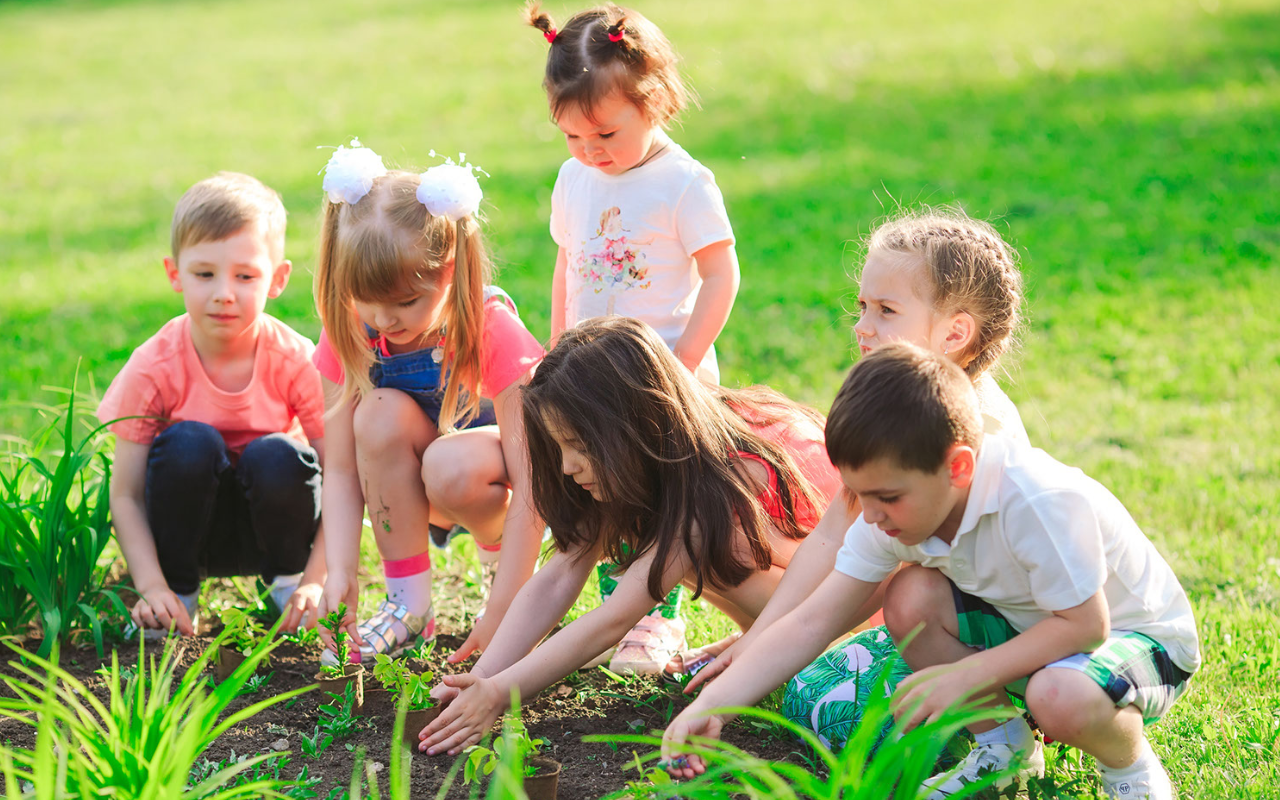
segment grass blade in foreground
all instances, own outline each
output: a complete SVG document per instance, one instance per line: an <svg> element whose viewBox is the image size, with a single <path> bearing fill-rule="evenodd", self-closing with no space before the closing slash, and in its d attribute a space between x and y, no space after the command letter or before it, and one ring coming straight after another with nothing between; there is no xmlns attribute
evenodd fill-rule
<svg viewBox="0 0 1280 800"><path fill-rule="evenodd" d="M309 686L274 696L221 718L257 666L277 644L267 639L249 654L244 663L211 692L204 671L222 640L220 636L175 683L180 640L171 637L158 661L140 648L138 667L133 677L124 675L114 654L105 675L108 697L104 704L90 689L52 661L27 654L27 659L44 673L22 662L11 662L15 668L33 680L3 679L15 699L0 699L0 714L34 726L38 732L37 749L4 751L12 760L11 776L35 783L40 798L56 796L45 790L75 797L112 796L154 800L173 798L215 800L256 797L281 797L291 781L269 777L228 786L238 775L265 760L284 755L271 753L240 761L189 787L188 780L196 760L223 732L268 707L315 688ZM56 751L67 755L66 765L50 763L48 754Z"/></svg>
<svg viewBox="0 0 1280 800"><path fill-rule="evenodd" d="M893 718L882 677L870 694L871 699L844 748L836 754L823 745L814 733L776 713L756 708L730 708L717 710L759 719L788 731L810 747L822 767L819 772L798 764L768 761L718 739L695 739L689 749L704 759L709 767L703 775L680 783L656 785L646 791L651 798L683 797L698 800L716 800L740 797L787 800L915 800L929 794L920 785L937 771L937 762L959 730L980 720L1008 718L1015 711L990 709L973 700L949 709L937 718L905 732L897 721L881 746L874 748L881 728ZM1006 773L993 771L952 798L963 800L995 785ZM661 746L660 736L584 736L585 741L636 743ZM658 759L658 752L636 759L640 762ZM632 790L609 796L620 799Z"/></svg>

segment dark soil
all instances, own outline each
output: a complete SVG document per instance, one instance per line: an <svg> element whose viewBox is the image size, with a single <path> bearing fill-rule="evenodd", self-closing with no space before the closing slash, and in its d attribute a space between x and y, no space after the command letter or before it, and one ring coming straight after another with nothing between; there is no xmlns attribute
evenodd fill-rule
<svg viewBox="0 0 1280 800"><path fill-rule="evenodd" d="M593 800L621 788L637 774L622 767L633 763L632 746L582 742L583 735L659 731L686 703L682 696L651 679L633 679L621 684L599 670L578 673L538 696L522 712L532 736L547 739L546 755L563 764L559 785L560 800ZM352 738L332 745L316 759L301 756L300 733L312 734L319 718L317 707L329 699L312 692L264 711L222 736L203 757L213 762L282 749L290 751L282 776L294 777L305 766L310 777L323 779L311 789L322 799L336 786L349 786L357 751L363 747L369 761L388 765L393 721L392 717L374 717ZM267 696L314 683L318 652L285 642L274 652L270 669L274 674L262 693L238 698L231 710L243 708ZM739 721L729 727L725 740L771 760L799 760L800 745L771 731L763 731ZM454 759L414 754L410 767L413 797L436 797ZM110 651L102 659L92 650L63 650L61 665L93 689L101 689L104 681L93 673L104 663L110 664ZM438 675L466 670L471 663L453 666L443 660L461 641L456 628L441 635L435 652L428 661L411 661L415 670L433 669ZM35 742L35 728L8 718L0 719L0 739L15 747L32 748ZM198 636L181 644L180 670L191 664L212 639ZM120 665L137 665L137 645L118 645ZM474 788L462 784L460 772L447 797L468 797ZM0 676L21 677L6 658ZM386 769L380 768L379 783L386 787ZM147 653L159 653L160 645L148 644ZM3 695L12 696L7 688L0 688Z"/></svg>

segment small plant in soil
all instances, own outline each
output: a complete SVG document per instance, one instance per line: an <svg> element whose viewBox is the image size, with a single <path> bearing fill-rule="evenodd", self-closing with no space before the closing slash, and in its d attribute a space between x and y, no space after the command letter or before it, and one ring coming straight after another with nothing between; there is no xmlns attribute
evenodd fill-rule
<svg viewBox="0 0 1280 800"><path fill-rule="evenodd" d="M266 686L275 673L270 672L264 675L254 675L249 678L239 692L239 696L246 696L260 693Z"/></svg>
<svg viewBox="0 0 1280 800"><path fill-rule="evenodd" d="M523 723L517 719L509 719L503 737L493 742L492 749L477 744L466 748L467 759L464 771L464 784L469 784L480 776L489 776L505 757L513 757L518 764L519 774L524 777L531 777L537 773L537 766L531 760L541 754L541 748L546 745L546 740L530 738Z"/></svg>
<svg viewBox="0 0 1280 800"><path fill-rule="evenodd" d="M321 645L321 641L318 629L299 626L295 633L288 634L284 634L282 638L287 642L297 645L304 648L311 648Z"/></svg>
<svg viewBox="0 0 1280 800"><path fill-rule="evenodd" d="M350 737L361 727L362 721L357 715L357 697L355 683L345 685L343 693L325 692L332 699L332 703L320 705L318 709L320 717L317 730L331 735L334 740L342 740Z"/></svg>
<svg viewBox="0 0 1280 800"><path fill-rule="evenodd" d="M432 708L436 703L430 695L434 674L430 671L419 674L414 674L403 660L394 659L384 654L376 654L373 670L374 677L385 690L396 697L408 695L408 711L417 711Z"/></svg>
<svg viewBox="0 0 1280 800"><path fill-rule="evenodd" d="M244 655L253 650L262 640L266 634L266 630L258 618L249 612L239 608L231 607L223 610L220 617L224 627L225 637L223 646Z"/></svg>
<svg viewBox="0 0 1280 800"><path fill-rule="evenodd" d="M320 623L331 634L336 647L337 665L321 665L320 670L320 676L326 679L338 679L344 677L346 668L350 661L350 646L348 642L349 636L342 626L347 610L346 604L340 604L338 608L321 618Z"/></svg>
<svg viewBox="0 0 1280 800"><path fill-rule="evenodd" d="M305 758L317 758L333 743L333 736L321 730L318 726L311 736L300 732L300 750Z"/></svg>

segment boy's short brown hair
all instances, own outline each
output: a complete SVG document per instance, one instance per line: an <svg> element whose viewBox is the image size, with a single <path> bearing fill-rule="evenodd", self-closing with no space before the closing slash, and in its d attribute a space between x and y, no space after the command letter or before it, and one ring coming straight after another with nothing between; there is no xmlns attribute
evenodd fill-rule
<svg viewBox="0 0 1280 800"><path fill-rule="evenodd" d="M172 221L171 234L172 256L176 262L182 249L207 241L222 241L253 223L258 225L270 248L273 261L277 263L283 260L286 212L279 194L254 177L241 173L222 172L199 182L186 191L177 204Z"/></svg>
<svg viewBox="0 0 1280 800"><path fill-rule="evenodd" d="M963 371L947 358L907 343L897 342L873 350L851 369L832 406L825 428L826 447L832 462L839 467L857 469L874 460L890 459L902 468L934 473L945 463L947 451L956 443L977 447L981 444L983 424L972 383Z"/></svg>

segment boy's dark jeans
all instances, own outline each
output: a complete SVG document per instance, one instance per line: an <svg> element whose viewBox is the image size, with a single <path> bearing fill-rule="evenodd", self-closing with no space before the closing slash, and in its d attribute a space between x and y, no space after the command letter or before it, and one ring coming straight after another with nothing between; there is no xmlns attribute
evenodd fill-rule
<svg viewBox="0 0 1280 800"><path fill-rule="evenodd" d="M215 428L200 422L186 421L173 424L154 439L148 458L145 489L146 508L161 568L172 591L182 594L196 592L202 579L211 576L261 575L269 583L276 575L300 573L306 565L319 522L321 475L316 451L283 434L272 434L252 441L233 466L222 436Z"/></svg>

